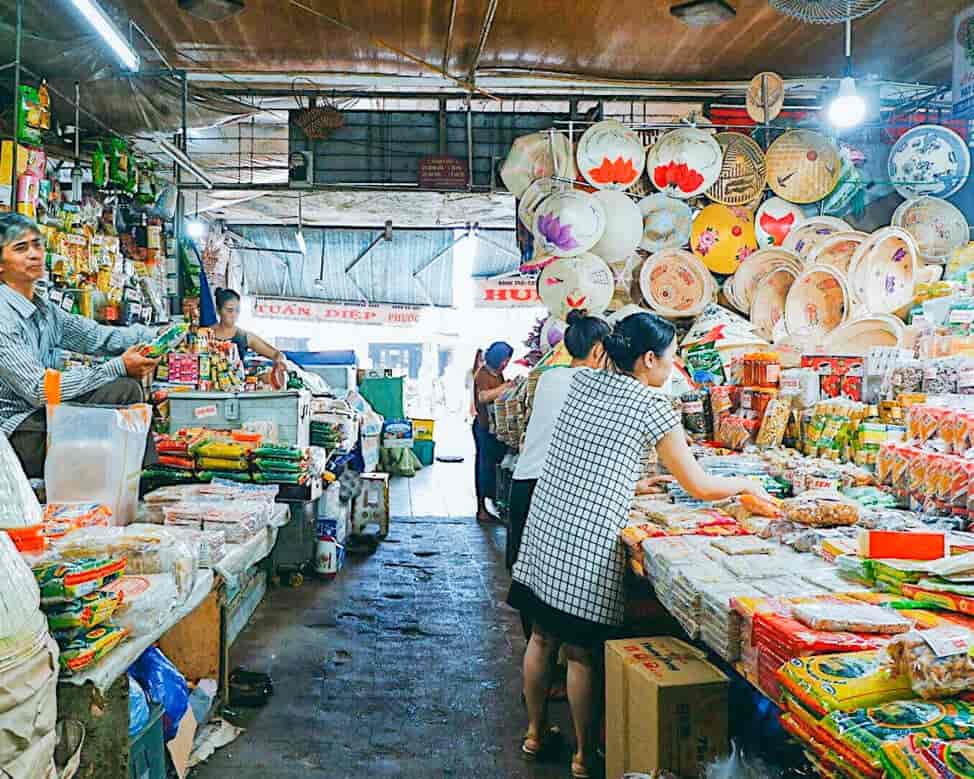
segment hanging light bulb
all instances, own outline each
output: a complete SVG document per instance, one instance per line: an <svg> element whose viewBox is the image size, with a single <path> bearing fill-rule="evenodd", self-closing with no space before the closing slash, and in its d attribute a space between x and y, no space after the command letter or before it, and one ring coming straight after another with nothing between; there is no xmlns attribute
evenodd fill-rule
<svg viewBox="0 0 974 779"><path fill-rule="evenodd" d="M186 221L186 232L187 236L195 240L203 237L206 232L206 227L205 223L196 219Z"/></svg>
<svg viewBox="0 0 974 779"><path fill-rule="evenodd" d="M837 95L828 106L827 115L831 124L838 129L849 129L862 124L865 119L867 111L866 101L857 91L855 80L852 75L852 52L851 19L847 19L845 27L845 55L846 63L844 76L840 81L839 90Z"/></svg>
<svg viewBox="0 0 974 779"><path fill-rule="evenodd" d="M859 125L864 121L867 110L866 102L857 90L854 77L848 76L841 79L839 91L828 107L828 118L832 125L840 129L848 129Z"/></svg>

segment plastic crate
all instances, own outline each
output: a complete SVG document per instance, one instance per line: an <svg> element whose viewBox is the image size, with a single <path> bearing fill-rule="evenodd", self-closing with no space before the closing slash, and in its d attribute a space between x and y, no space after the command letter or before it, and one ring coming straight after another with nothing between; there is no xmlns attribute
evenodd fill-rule
<svg viewBox="0 0 974 779"><path fill-rule="evenodd" d="M434 441L435 420L430 419L412 418L413 430L413 439L421 441Z"/></svg>
<svg viewBox="0 0 974 779"><path fill-rule="evenodd" d="M424 466L430 466L434 464L435 458L435 443L430 440L417 439L413 443L413 452L419 460Z"/></svg>
<svg viewBox="0 0 974 779"><path fill-rule="evenodd" d="M130 739L129 770L129 779L166 779L166 770L165 747L163 725L163 707L157 704L151 704L149 722L138 734Z"/></svg>

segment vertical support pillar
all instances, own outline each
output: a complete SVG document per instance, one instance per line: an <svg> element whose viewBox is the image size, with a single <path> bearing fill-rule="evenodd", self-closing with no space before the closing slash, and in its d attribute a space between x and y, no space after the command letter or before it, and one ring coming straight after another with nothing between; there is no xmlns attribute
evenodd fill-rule
<svg viewBox="0 0 974 779"><path fill-rule="evenodd" d="M16 21L14 75L14 128L12 146L12 154L10 206L13 212L17 211L18 166L19 144L17 129L19 116L21 107L20 94L23 27L23 0L16 0Z"/></svg>

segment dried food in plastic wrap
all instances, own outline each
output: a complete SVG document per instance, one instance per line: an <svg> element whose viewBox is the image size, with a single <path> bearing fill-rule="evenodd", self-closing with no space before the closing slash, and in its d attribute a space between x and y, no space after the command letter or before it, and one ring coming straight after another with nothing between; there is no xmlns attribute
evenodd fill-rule
<svg viewBox="0 0 974 779"><path fill-rule="evenodd" d="M922 387L922 392L931 395L956 394L958 377L963 365L963 359L954 357L930 360L925 363Z"/></svg>
<svg viewBox="0 0 974 779"><path fill-rule="evenodd" d="M728 557L724 566L733 574L743 580L751 580L767 578L784 577L794 574L795 558L789 555L777 554L773 555L755 555Z"/></svg>
<svg viewBox="0 0 974 779"><path fill-rule="evenodd" d="M792 608L793 616L804 624L817 630L840 631L848 631L862 633L874 633L895 634L908 632L913 626L912 622L893 610L870 604L862 603L844 602L836 600L824 600L819 602L798 604Z"/></svg>
<svg viewBox="0 0 974 779"><path fill-rule="evenodd" d="M790 598L818 596L826 592L814 582L791 576L782 576L752 580L754 587L765 595L772 598Z"/></svg>
<svg viewBox="0 0 974 779"><path fill-rule="evenodd" d="M68 533L82 528L96 526L108 526L112 513L109 507L102 504L90 503L66 503L64 504L47 504L44 508L44 535L49 539L54 539L62 537Z"/></svg>
<svg viewBox="0 0 974 779"><path fill-rule="evenodd" d="M62 671L67 675L75 674L93 665L118 646L129 634L128 629L112 625L101 625L61 644L60 660Z"/></svg>
<svg viewBox="0 0 974 779"><path fill-rule="evenodd" d="M859 517L859 510L855 503L845 498L838 492L824 491L809 491L798 497L783 502L785 517L789 520L799 524L823 527L843 526L856 524Z"/></svg>
<svg viewBox="0 0 974 779"><path fill-rule="evenodd" d="M882 662L880 650L793 658L779 670L778 675L782 686L808 710L818 717L823 717L834 711L846 711L879 705L892 701L913 698L908 677L892 671Z"/></svg>
<svg viewBox="0 0 974 779"><path fill-rule="evenodd" d="M808 368L793 368L782 371L780 383L780 395L792 398L793 405L800 409L809 408L819 401L820 393L820 377L814 369Z"/></svg>
<svg viewBox="0 0 974 779"><path fill-rule="evenodd" d="M193 589L199 564L198 547L183 540L179 532L154 525L134 524L124 528L89 528L70 534L55 544L55 552L67 560L88 554L124 555L128 562L125 573L133 575L172 573L176 580L179 597L184 600Z"/></svg>
<svg viewBox="0 0 974 779"><path fill-rule="evenodd" d="M6 437L0 433L0 528L23 528L41 524L43 517L41 507L25 474L19 459Z"/></svg>
<svg viewBox="0 0 974 779"><path fill-rule="evenodd" d="M902 393L918 393L922 391L924 375L924 364L922 360L906 359L899 362L889 371L884 380L882 392L883 396L889 399L894 399Z"/></svg>
<svg viewBox="0 0 974 779"><path fill-rule="evenodd" d="M756 438L757 447L768 448L779 447L783 441L791 411L790 398L778 398L770 400Z"/></svg>
<svg viewBox="0 0 974 779"><path fill-rule="evenodd" d="M681 405L683 426L687 433L696 440L708 440L713 434L713 420L710 405L710 393L704 389L688 391L681 396Z"/></svg>
<svg viewBox="0 0 974 779"><path fill-rule="evenodd" d="M736 405L739 394L739 388L732 385L724 385L710 387L710 404L715 430L720 420L724 417L732 413Z"/></svg>
<svg viewBox="0 0 974 779"><path fill-rule="evenodd" d="M928 441L939 433L940 425L948 410L942 407L923 404L916 404L909 408L907 415L907 431L910 438L921 443Z"/></svg>
<svg viewBox="0 0 974 779"><path fill-rule="evenodd" d="M763 540L754 536L740 536L717 539L711 542L713 547L729 555L770 554L778 548L777 544Z"/></svg>
<svg viewBox="0 0 974 779"><path fill-rule="evenodd" d="M51 557L33 566L33 572L40 590L42 604L48 605L68 602L97 591L121 575L126 567L126 559L122 557L81 557L69 559L59 559Z"/></svg>
<svg viewBox="0 0 974 779"><path fill-rule="evenodd" d="M716 434L716 439L719 444L728 448L740 451L748 444L753 442L753 437L759 424L758 420L749 420L742 417L727 415L720 420Z"/></svg>
<svg viewBox="0 0 974 779"><path fill-rule="evenodd" d="M885 650L891 667L909 677L913 691L922 698L929 700L955 696L974 688L974 657L970 654L974 646L974 632L959 626L945 626L923 631L914 631L893 639Z"/></svg>
<svg viewBox="0 0 974 779"><path fill-rule="evenodd" d="M110 589L118 580L99 591L90 593L72 601L52 606L45 609L50 630L57 633L75 632L92 628L105 622L110 619L122 603L122 595Z"/></svg>
<svg viewBox="0 0 974 779"><path fill-rule="evenodd" d="M122 576L106 588L105 592L116 593L121 599L121 605L112 622L129 630L133 636L146 635L164 621L178 600L175 577L170 573L161 574L135 575Z"/></svg>

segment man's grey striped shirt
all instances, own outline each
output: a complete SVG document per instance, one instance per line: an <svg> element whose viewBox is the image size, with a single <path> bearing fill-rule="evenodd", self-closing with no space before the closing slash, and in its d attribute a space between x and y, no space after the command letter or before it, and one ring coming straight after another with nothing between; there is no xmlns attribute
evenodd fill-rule
<svg viewBox="0 0 974 779"><path fill-rule="evenodd" d="M122 359L116 356L138 343L152 341L154 330L139 326L120 328L100 325L87 318L67 313L37 295L31 300L0 282L0 431L8 436L33 412L45 406L44 377L45 369L59 369L62 349L87 355L107 355L115 358L99 366L88 368L73 368L63 373L61 383L61 399L67 401L92 391L126 374Z"/></svg>

